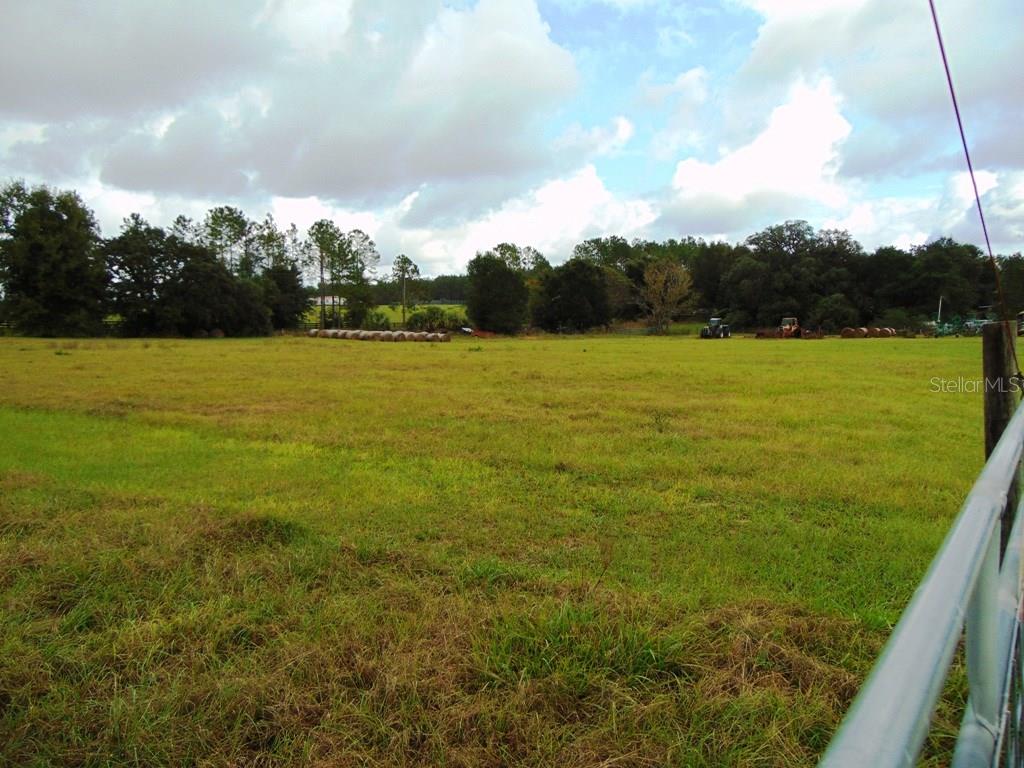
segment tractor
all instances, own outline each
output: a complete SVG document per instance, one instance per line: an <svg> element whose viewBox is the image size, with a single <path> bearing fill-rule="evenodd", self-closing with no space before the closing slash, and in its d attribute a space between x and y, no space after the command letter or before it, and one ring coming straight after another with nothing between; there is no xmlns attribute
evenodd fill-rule
<svg viewBox="0 0 1024 768"><path fill-rule="evenodd" d="M824 334L820 329L816 330L800 326L798 319L795 317L784 317L778 327L759 330L756 334L756 338L773 339L820 339L824 338Z"/></svg>
<svg viewBox="0 0 1024 768"><path fill-rule="evenodd" d="M777 331L778 338L800 338L802 334L802 330L796 317L784 317Z"/></svg>
<svg viewBox="0 0 1024 768"><path fill-rule="evenodd" d="M701 329L700 338L705 339L725 339L731 337L731 330L729 325L724 323L721 317L712 317L706 326Z"/></svg>

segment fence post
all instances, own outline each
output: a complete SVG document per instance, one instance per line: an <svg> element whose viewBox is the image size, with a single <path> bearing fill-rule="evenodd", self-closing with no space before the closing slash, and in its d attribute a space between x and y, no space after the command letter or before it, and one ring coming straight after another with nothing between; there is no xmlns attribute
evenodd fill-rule
<svg viewBox="0 0 1024 768"><path fill-rule="evenodd" d="M1004 430L1012 417L1016 407L1016 388L1014 356L1016 335L1013 322L1002 321L987 324L982 327L983 347L985 450L986 459L990 456ZM1007 503L1002 512L999 555L1001 560L1008 541L1019 498L1019 468L1008 491Z"/></svg>

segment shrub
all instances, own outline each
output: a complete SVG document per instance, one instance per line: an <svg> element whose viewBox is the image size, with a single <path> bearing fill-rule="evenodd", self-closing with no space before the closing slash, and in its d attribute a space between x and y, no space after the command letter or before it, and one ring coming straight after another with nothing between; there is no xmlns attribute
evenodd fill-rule
<svg viewBox="0 0 1024 768"><path fill-rule="evenodd" d="M406 328L411 331L439 332L457 330L466 324L467 320L459 310L447 309L437 306L425 306L411 313L407 319Z"/></svg>
<svg viewBox="0 0 1024 768"><path fill-rule="evenodd" d="M385 313L378 309L369 309L363 316L360 328L364 330L378 330L376 331L390 330L391 326L390 321Z"/></svg>

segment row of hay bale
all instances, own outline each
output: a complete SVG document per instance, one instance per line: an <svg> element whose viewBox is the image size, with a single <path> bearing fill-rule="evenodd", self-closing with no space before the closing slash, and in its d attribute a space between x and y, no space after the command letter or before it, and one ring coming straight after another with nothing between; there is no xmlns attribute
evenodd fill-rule
<svg viewBox="0 0 1024 768"><path fill-rule="evenodd" d="M841 338L890 338L898 335L897 329L889 327L847 327L842 329L841 334Z"/></svg>
<svg viewBox="0 0 1024 768"><path fill-rule="evenodd" d="M308 335L312 337L372 341L397 341L438 342L451 342L451 336L447 333L429 333L425 332L387 331L343 330L332 329L326 330L311 329Z"/></svg>

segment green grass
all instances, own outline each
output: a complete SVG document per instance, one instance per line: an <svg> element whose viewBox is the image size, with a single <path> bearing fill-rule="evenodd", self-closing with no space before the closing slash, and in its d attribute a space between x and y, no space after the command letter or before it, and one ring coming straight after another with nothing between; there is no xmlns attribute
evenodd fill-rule
<svg viewBox="0 0 1024 768"><path fill-rule="evenodd" d="M932 393L931 377L976 377L981 343L976 339L787 342L606 336L507 340L457 339L451 344L377 344L304 338L186 341L0 341L0 765L726 765L813 765L940 542L981 464L981 396ZM964 683L958 669L929 747L930 762L947 759Z"/></svg>

